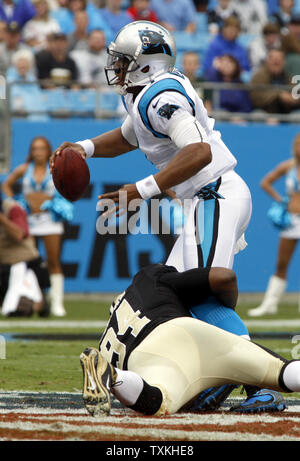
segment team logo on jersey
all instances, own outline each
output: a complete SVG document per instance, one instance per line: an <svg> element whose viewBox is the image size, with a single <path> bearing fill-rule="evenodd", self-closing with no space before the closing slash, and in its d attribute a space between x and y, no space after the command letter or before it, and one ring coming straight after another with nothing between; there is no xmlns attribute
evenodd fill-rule
<svg viewBox="0 0 300 461"><path fill-rule="evenodd" d="M142 43L142 50L143 48L142 54L155 54L160 53L167 54L172 56L172 52L169 45L165 41L163 33L157 32L152 30L148 30L144 29L139 31L139 35L141 39Z"/></svg>
<svg viewBox="0 0 300 461"><path fill-rule="evenodd" d="M172 116L173 114L180 106L166 103L168 104L161 106L157 112L160 116L167 118L169 120Z"/></svg>

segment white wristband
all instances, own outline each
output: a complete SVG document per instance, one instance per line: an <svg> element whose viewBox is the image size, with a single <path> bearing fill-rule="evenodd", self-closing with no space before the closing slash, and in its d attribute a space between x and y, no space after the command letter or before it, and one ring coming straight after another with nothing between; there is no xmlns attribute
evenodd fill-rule
<svg viewBox="0 0 300 461"><path fill-rule="evenodd" d="M157 184L155 179L153 175L151 175L137 182L136 185L138 191L141 197L145 200L146 200L156 195L162 194L161 193L161 191Z"/></svg>
<svg viewBox="0 0 300 461"><path fill-rule="evenodd" d="M95 150L95 146L93 142L89 139L87 139L85 140L76 142L76 144L79 144L83 148L85 152L87 157L89 158L93 156Z"/></svg>

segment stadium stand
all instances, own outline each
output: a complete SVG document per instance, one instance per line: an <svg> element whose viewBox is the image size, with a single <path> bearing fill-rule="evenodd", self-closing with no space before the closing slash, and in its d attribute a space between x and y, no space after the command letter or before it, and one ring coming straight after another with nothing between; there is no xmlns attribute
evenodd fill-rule
<svg viewBox="0 0 300 461"><path fill-rule="evenodd" d="M105 85L84 85L78 79L66 88L55 87L52 82L51 87L43 85L40 81L34 83L34 77L23 79L17 82L13 79L10 70L7 91L9 95L11 115L20 117L39 118L44 121L49 117L86 117L107 118L119 115L120 101L120 96L111 93ZM177 30L173 32L177 47L177 57L176 66L182 71L182 59L185 53L189 51L197 52L200 59L200 74L199 86L206 90L208 88L216 94L224 88L224 81L222 88L219 81L211 82L203 77L203 64L211 43L217 35L209 32L207 11L217 8L219 4L218 0L210 0L206 2L193 1L196 8L195 19L196 29L194 33L183 30ZM107 34L107 43L112 38L107 23L101 13L110 3L104 0L99 2L88 0L81 0L77 3L73 0L68 0L65 7L61 7L57 0L48 0L51 17L57 19L61 28L68 38L73 34L74 26L74 17L77 11L87 12L89 19L89 30L102 26ZM287 51L286 56L286 70L291 75L298 75L300 53ZM261 35L256 34L249 34L242 31L235 42L249 53L250 47ZM279 11L279 0L257 0L264 2L268 12L269 17ZM253 68L242 73L242 82L250 83L253 75ZM131 0L122 0L120 11L125 13L132 5ZM25 29L21 27L21 41L16 50L29 44L24 44L25 38L22 34ZM300 12L300 0L295 0L293 14ZM30 47L33 53L40 56L42 51L47 45L42 48ZM245 118L249 120L255 119L255 112L251 111ZM148 9L152 9L158 3L149 1ZM11 50L10 55L10 60L16 51ZM35 69L33 75L38 76L38 69ZM2 41L2 48L5 41L5 32ZM213 115L217 118L217 111L213 110ZM10 31L16 26L9 24ZM6 69L2 69L2 73L6 73ZM222 111L222 120L225 115ZM230 83L226 83L230 89ZM231 0L233 5L235 0Z"/></svg>

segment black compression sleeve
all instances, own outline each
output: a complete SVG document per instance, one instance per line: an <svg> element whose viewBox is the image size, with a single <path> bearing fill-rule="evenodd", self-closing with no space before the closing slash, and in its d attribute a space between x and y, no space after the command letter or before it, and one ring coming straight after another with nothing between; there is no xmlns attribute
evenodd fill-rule
<svg viewBox="0 0 300 461"><path fill-rule="evenodd" d="M159 409L162 403L163 399L162 393L161 393L160 389L154 386L151 386L143 380L144 385L141 393L137 401L134 405L128 407L138 412L142 413L146 415L152 415L156 413Z"/></svg>
<svg viewBox="0 0 300 461"><path fill-rule="evenodd" d="M213 294L209 281L209 273L211 268L198 268L189 270L185 272L171 272L163 274L159 279L160 282L169 286L173 289L185 305L187 305L189 308L197 305Z"/></svg>

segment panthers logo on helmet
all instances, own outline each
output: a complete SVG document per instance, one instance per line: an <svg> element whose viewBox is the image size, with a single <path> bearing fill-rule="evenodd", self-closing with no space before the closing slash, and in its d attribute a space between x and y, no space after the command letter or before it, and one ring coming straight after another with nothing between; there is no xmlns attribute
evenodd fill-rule
<svg viewBox="0 0 300 461"><path fill-rule="evenodd" d="M155 54L160 53L167 54L172 56L172 52L169 45L165 42L163 34L155 31L149 30L140 30L139 33L142 43L142 50L143 48L142 54Z"/></svg>

